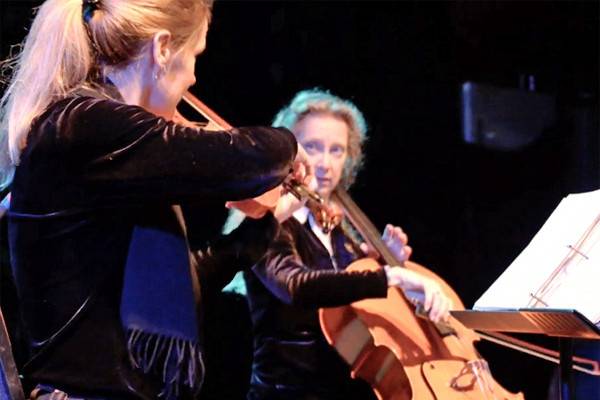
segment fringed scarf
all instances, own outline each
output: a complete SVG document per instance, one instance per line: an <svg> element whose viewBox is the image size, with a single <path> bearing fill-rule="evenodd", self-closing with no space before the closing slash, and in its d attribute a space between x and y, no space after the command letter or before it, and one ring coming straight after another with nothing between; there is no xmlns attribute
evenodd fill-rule
<svg viewBox="0 0 600 400"><path fill-rule="evenodd" d="M204 365L201 353L197 306L199 299L199 288L196 274L185 236L185 228L179 207L174 205L173 211L178 220L181 229L144 226L136 226L133 231L125 271L121 303L121 318L127 337L127 347L132 365L146 374L158 376L162 379L163 387L159 397L169 400L178 398L182 391L189 392L193 395L197 394L202 386L204 375Z"/></svg>
<svg viewBox="0 0 600 400"><path fill-rule="evenodd" d="M200 300L200 289L196 272L197 262L189 250L184 219L179 206L171 206L171 213L154 226L136 226L133 231L125 268L120 311L122 324L126 334L129 357L133 367L145 373L160 377L164 385L159 397L168 400L178 399L182 390L188 391L193 395L199 393L205 374L200 342L198 305ZM124 102L123 98L111 81L106 78L104 82L85 85L77 90L78 94Z"/></svg>

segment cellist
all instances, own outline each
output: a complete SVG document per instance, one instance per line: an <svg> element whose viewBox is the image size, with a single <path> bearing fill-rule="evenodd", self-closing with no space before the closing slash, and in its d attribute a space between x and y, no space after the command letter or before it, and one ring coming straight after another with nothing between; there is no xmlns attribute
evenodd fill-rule
<svg viewBox="0 0 600 400"><path fill-rule="evenodd" d="M403 289L419 291L425 295L424 307L430 319L436 321L447 319L450 302L437 283L412 271L395 266L387 266L376 272L350 272L344 270L353 260L364 256L366 250L351 240L349 231L339 226L329 233L324 233L309 208L303 207L294 212L293 216L282 224L282 230L261 261L245 274L250 309L254 330L254 356L249 399L364 399L375 398L371 389L364 381L351 379L349 369L344 362L327 343L320 329L317 308L343 305L366 298L385 297L389 286L395 285ZM307 152L309 161L315 171L317 191L328 203L333 190L339 185L347 188L353 181L362 161L362 147L366 134L366 125L363 115L353 103L321 90L300 91L276 116L273 125L290 129ZM408 260L412 250L407 244L407 235L398 227L387 225L382 238L400 261Z"/></svg>

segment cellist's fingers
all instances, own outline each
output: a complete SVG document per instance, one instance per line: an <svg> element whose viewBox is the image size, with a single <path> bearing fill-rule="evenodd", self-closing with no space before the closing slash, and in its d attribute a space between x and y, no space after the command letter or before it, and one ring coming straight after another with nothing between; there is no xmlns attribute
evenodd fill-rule
<svg viewBox="0 0 600 400"><path fill-rule="evenodd" d="M422 286L421 288L424 295L424 301L423 306L429 317L432 321L437 322L441 320L446 320L448 317L448 312L451 303L450 299L446 296L437 282L429 278L423 276L419 276Z"/></svg>
<svg viewBox="0 0 600 400"><path fill-rule="evenodd" d="M399 287L406 291L416 291L422 293L423 297L423 307L428 316L436 321L448 318L448 312L451 302L449 298L444 294L440 285L434 280L409 269L395 266L384 266L388 282L388 285Z"/></svg>
<svg viewBox="0 0 600 400"><path fill-rule="evenodd" d="M430 320L434 322L438 322L440 317L440 315L443 311L443 305L444 301L442 297L443 296L440 296L439 292L434 292L432 295L432 305L430 310L429 311L429 316Z"/></svg>
<svg viewBox="0 0 600 400"><path fill-rule="evenodd" d="M363 243L360 243L360 248L363 253L366 257L369 257L377 259L378 258L378 254L377 251L366 243L365 242L361 242Z"/></svg>
<svg viewBox="0 0 600 400"><path fill-rule="evenodd" d="M452 301L446 296L444 296L444 301L443 308L441 308L439 317L439 321L448 322L450 319L450 315L449 311L450 311L452 305Z"/></svg>
<svg viewBox="0 0 600 400"><path fill-rule="evenodd" d="M392 252L397 259L402 262L408 260L412 252L412 248L407 245L408 237L404 231L399 227L387 224L384 230L382 237L383 240L387 246Z"/></svg>
<svg viewBox="0 0 600 400"><path fill-rule="evenodd" d="M449 310L451 302L447 296L445 296L441 291L432 293L432 305L429 311L429 318L434 322L444 321L448 320L449 316Z"/></svg>
<svg viewBox="0 0 600 400"><path fill-rule="evenodd" d="M402 253L401 261L405 261L409 260L411 255L412 255L413 250L411 246L405 245L402 250L403 254Z"/></svg>
<svg viewBox="0 0 600 400"><path fill-rule="evenodd" d="M393 241L397 241L404 245L408 244L408 237L406 233L400 227L389 224L388 223L385 227L382 237L383 240L387 242Z"/></svg>
<svg viewBox="0 0 600 400"><path fill-rule="evenodd" d="M431 311L433 300L434 292L425 287L424 288L424 301L423 306L425 311L429 314Z"/></svg>

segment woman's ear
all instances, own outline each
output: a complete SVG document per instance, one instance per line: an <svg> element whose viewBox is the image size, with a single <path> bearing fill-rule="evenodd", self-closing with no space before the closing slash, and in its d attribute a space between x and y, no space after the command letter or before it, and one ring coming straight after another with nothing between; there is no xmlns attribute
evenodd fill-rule
<svg viewBox="0 0 600 400"><path fill-rule="evenodd" d="M171 33L166 30L160 30L153 36L152 43L152 55L154 64L158 69L160 71L164 71L170 61L171 55L170 45L171 39Z"/></svg>

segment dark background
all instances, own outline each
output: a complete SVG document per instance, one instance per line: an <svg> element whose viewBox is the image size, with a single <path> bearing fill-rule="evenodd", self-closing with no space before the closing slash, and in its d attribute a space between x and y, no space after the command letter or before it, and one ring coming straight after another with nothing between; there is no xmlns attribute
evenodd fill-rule
<svg viewBox="0 0 600 400"><path fill-rule="evenodd" d="M220 1L216 2L206 51L197 62L198 81L192 91L234 125L269 124L272 117L298 90L319 86L354 101L364 113L370 126L366 166L351 193L379 228L389 221L405 228L414 249L414 259L446 278L469 308L526 245L564 195L572 192L596 189L600 182L598 126L598 66L599 2L416 1L382 2ZM517 89L524 76L535 77L537 91L556 97L556 123L537 140L525 148L505 152L463 142L460 121L460 83L470 81ZM523 390L529 399L544 399L552 370L551 364L485 343L480 346L498 380L510 390ZM9 46L23 40L34 6L42 2L0 0L0 56L7 57ZM237 367L246 365L245 359L231 365L219 379L230 386L239 385ZM242 320L229 321L221 311L218 330L234 325L237 333ZM222 352L223 364L236 357ZM238 300L233 300L236 309L243 309ZM221 344L223 351L237 347ZM221 332L214 337L229 337ZM550 339L543 344L556 345Z"/></svg>

